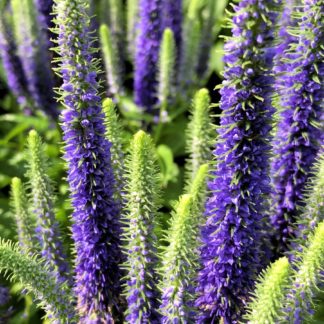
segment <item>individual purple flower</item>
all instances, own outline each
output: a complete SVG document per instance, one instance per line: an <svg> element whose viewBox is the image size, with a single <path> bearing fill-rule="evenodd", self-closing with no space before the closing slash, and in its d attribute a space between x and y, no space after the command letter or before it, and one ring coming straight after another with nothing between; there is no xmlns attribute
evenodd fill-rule
<svg viewBox="0 0 324 324"><path fill-rule="evenodd" d="M324 41L324 27L319 23L324 11L323 1L315 1L305 0L304 12L294 12L298 18L299 34L284 52L281 61L281 78L279 75L279 83L281 87L281 104L280 119L274 143L274 151L275 155L272 165L272 169L274 188L273 200L274 206L274 213L271 220L272 224L276 231L274 240L276 244L278 254L285 252L288 248L290 239L295 236L294 223L298 217L304 194L305 186L309 177L311 168L314 163L316 155L323 140L322 131L319 126L323 124L323 113L322 109L324 94L323 82L324 72L324 65L323 61L324 51L321 45Z"/></svg>
<svg viewBox="0 0 324 324"><path fill-rule="evenodd" d="M182 38L182 31L183 7L182 0L166 0L163 4L163 29L169 28L172 30L174 37L176 45L177 51L177 56L179 60L179 58L181 50Z"/></svg>
<svg viewBox="0 0 324 324"><path fill-rule="evenodd" d="M68 163L68 181L70 186L73 209L73 222L72 229L76 252L76 292L78 300L78 309L83 323L113 323L112 314L119 299L121 272L119 266L122 256L120 248L120 235L119 210L113 198L113 189L115 185L112 171L110 149L111 143L105 139L104 116L102 111L98 89L97 75L99 62L93 58L92 38L90 30L90 19L87 13L87 0L56 0L55 11L57 15L58 51L62 59L58 70L62 76L61 97L65 106L61 119L64 133L65 149L65 158Z"/></svg>
<svg viewBox="0 0 324 324"><path fill-rule="evenodd" d="M58 117L58 112L53 89L54 85L53 76L51 69L47 35L43 28L38 11L33 0L12 0L11 2L14 25L14 33L17 46L17 52L22 64L23 70L27 80L27 88L35 106L43 111L50 116L54 118Z"/></svg>
<svg viewBox="0 0 324 324"><path fill-rule="evenodd" d="M247 302L249 291L253 287L256 274L259 270L263 256L260 248L263 238L262 228L266 213L266 203L265 196L270 193L270 182L268 174L270 142L271 118L274 110L271 104L271 85L273 81L270 75L274 53L272 48L273 40L273 27L277 14L271 9L279 6L276 1L242 0L234 9L232 30L233 36L226 42L224 60L226 64L220 104L222 111L218 140L214 154L217 159L216 169L212 173L213 177L209 184L211 195L206 205L206 222L202 229L201 269L199 273L196 305L199 310L198 323L215 323L219 320L228 324L238 323Z"/></svg>
<svg viewBox="0 0 324 324"><path fill-rule="evenodd" d="M27 90L27 83L20 59L16 53L16 46L13 39L13 36L10 32L10 30L7 25L2 16L0 19L0 55L4 69L7 79L8 86L14 95L17 99L18 103L23 106L26 104Z"/></svg>
<svg viewBox="0 0 324 324"><path fill-rule="evenodd" d="M162 9L161 0L140 0L139 5L139 14L140 18L135 57L135 70L134 81L135 103L143 110L151 111L157 102L157 70L158 66L160 41L162 36L161 23L162 25Z"/></svg>

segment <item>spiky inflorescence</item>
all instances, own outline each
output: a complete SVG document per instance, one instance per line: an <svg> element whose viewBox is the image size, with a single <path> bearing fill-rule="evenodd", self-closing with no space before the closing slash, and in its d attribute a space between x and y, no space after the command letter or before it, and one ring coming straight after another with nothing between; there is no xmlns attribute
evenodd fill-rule
<svg viewBox="0 0 324 324"><path fill-rule="evenodd" d="M48 49L48 44L46 32L41 27L38 12L35 6L34 0L11 0L14 26L14 34L18 52L27 81L27 85L30 96L33 99L35 106L54 118L58 117L58 112L53 91L53 77L50 65L50 59Z"/></svg>
<svg viewBox="0 0 324 324"><path fill-rule="evenodd" d="M288 258L284 257L279 259L272 264L265 270L260 275L255 289L252 295L253 296L247 307L248 313L245 317L249 324L263 324L274 323L280 308L284 299L285 289L289 280L289 272L290 270Z"/></svg>
<svg viewBox="0 0 324 324"><path fill-rule="evenodd" d="M19 249L17 245L13 244L9 241L0 240L0 272L4 272L6 276L10 270L9 278L19 281L28 292L32 292L39 301L39 306L43 308L46 312L47 317L51 320L52 323L76 323L72 296L71 298L71 293L65 284L57 282L55 276L47 267L44 260L35 255L32 255L24 250Z"/></svg>
<svg viewBox="0 0 324 324"><path fill-rule="evenodd" d="M65 150L65 158L68 163L68 180L71 192L72 204L74 209L72 230L76 251L76 291L78 298L78 308L84 323L112 323L111 313L119 298L121 273L119 267L121 261L119 208L113 198L113 191L115 184L111 162L110 150L111 144L105 137L104 116L102 110L98 93L98 84L96 80L98 72L98 61L92 56L95 51L91 46L93 39L90 34L90 20L87 14L87 0L56 0L55 11L57 15L58 49L61 59L58 71L62 75L63 81L60 91L65 108L62 114L62 127L64 132Z"/></svg>
<svg viewBox="0 0 324 324"><path fill-rule="evenodd" d="M156 221L159 204L159 184L157 163L155 149L152 141L150 137L141 130L134 136L131 146L131 153L127 162L127 169L126 178L127 182L126 193L127 204L126 208L124 234L126 261L124 266L126 270L126 282L124 291L126 295L128 306L126 313L126 319L128 323L158 323L158 298L156 290L157 277L155 271L157 261L155 243L157 239L154 233L154 229Z"/></svg>
<svg viewBox="0 0 324 324"><path fill-rule="evenodd" d="M160 48L159 61L158 86L158 99L161 106L161 114L165 113L170 101L174 95L175 77L175 44L173 32L168 28L164 30ZM160 116L163 117L163 115Z"/></svg>
<svg viewBox="0 0 324 324"><path fill-rule="evenodd" d="M280 313L280 323L291 323L298 324L307 323L309 318L314 312L316 301L316 297L319 292L319 286L323 286L324 274L323 270L324 258L324 222L321 222L310 235L308 240L301 250L300 254L293 265L293 269L296 269L293 274L290 288L285 297L285 302Z"/></svg>
<svg viewBox="0 0 324 324"><path fill-rule="evenodd" d="M35 250L35 246L33 246L32 222L31 215L29 211L28 200L25 190L24 186L19 178L13 178L11 186L12 202L12 207L16 222L18 235L19 243L21 247L30 249L31 251Z"/></svg>
<svg viewBox="0 0 324 324"><path fill-rule="evenodd" d="M273 111L269 92L272 79L270 73L273 52L271 46L273 40L272 27L277 14L272 9L278 5L272 1L243 0L235 7L232 30L234 36L226 42L224 60L226 64L220 106L223 111L221 117L218 142L214 154L217 159L216 168L213 172L213 179L208 183L211 194L206 206L207 221L202 229L201 270L199 274L196 305L201 311L197 322L213 322L219 319L226 323L236 323L242 314L256 275L260 268L261 258L259 246L262 238L261 229L266 211L265 197L270 191L268 172L269 135L271 127L270 122Z"/></svg>
<svg viewBox="0 0 324 324"><path fill-rule="evenodd" d="M161 0L139 0L139 28L136 47L135 60L134 90L135 102L139 107L150 112L152 110L157 102L157 70L159 54L159 50L161 37L161 7Z"/></svg>
<svg viewBox="0 0 324 324"><path fill-rule="evenodd" d="M281 113L281 118L274 143L274 150L275 156L272 166L272 174L274 174L274 188L275 192L273 197L274 211L271 221L276 231L275 240L277 244L277 253L281 253L287 250L291 238L295 236L293 224L300 212L298 206L302 205L303 194L310 170L313 164L320 145L324 138L320 126L323 121L323 115L322 108L324 96L324 65L323 61L324 53L323 45L324 39L324 4L322 0L317 1L305 0L303 12L295 12L299 22L298 27L297 41L291 44L283 55L283 64L282 68L286 73L283 77L282 85L284 86L281 103L284 108Z"/></svg>
<svg viewBox="0 0 324 324"><path fill-rule="evenodd" d="M210 113L210 97L207 89L201 89L195 94L192 107L191 115L191 119L188 125L187 130L186 150L189 155L186 165L186 179L189 185L195 177L198 170L201 165L210 161L212 157L212 148L216 130L212 124Z"/></svg>
<svg viewBox="0 0 324 324"><path fill-rule="evenodd" d="M162 292L162 303L160 310L163 316L162 323L184 323L194 320L194 308L193 302L194 290L197 266L199 237L199 227L203 221L201 217L206 196L206 180L208 172L208 165L204 164L198 170L188 194L183 196L176 207L171 223L171 228L167 235L166 240L168 244L162 256L162 265L160 269L161 278L159 287Z"/></svg>
<svg viewBox="0 0 324 324"><path fill-rule="evenodd" d="M54 191L52 187L51 181L47 174L48 172L47 161L41 139L35 130L31 130L27 140L28 146L28 150L26 158L28 165L28 170L27 174L31 191L32 210L36 217L36 222L37 226L36 231L36 235L40 243L41 252L42 256L46 259L50 267L58 276L58 281L63 281L67 279L69 268L63 250L58 222L55 218L53 197L54 199Z"/></svg>
<svg viewBox="0 0 324 324"><path fill-rule="evenodd" d="M159 287L162 293L162 303L160 307L160 311L162 315L161 323L186 323L192 321L194 313L190 303L193 296L193 283L197 266L198 253L197 248L197 214L193 213L193 200L191 195L187 194L180 197L171 220L170 227L167 234L166 240L168 243L162 256L161 266L159 270L161 277Z"/></svg>
<svg viewBox="0 0 324 324"><path fill-rule="evenodd" d="M111 160L115 181L115 188L114 193L116 197L117 202L122 203L124 199L125 199L123 195L125 191L125 181L124 177L125 169L124 163L123 142L123 131L116 111L116 107L112 99L108 98L103 101L104 122L106 131L105 133L106 139L112 143L110 151L111 155Z"/></svg>
<svg viewBox="0 0 324 324"><path fill-rule="evenodd" d="M112 36L109 27L104 24L100 26L100 41L104 60L105 64L106 75L108 86L109 87L108 92L113 95L121 95L121 84L120 73L118 63L118 55L116 50L115 45L112 41Z"/></svg>
<svg viewBox="0 0 324 324"><path fill-rule="evenodd" d="M16 55L16 46L13 39L13 36L4 18L5 17L0 17L0 55L6 76L8 85L10 89L17 99L17 100L20 105L26 105L27 89L27 81L23 70L22 65L20 58Z"/></svg>
<svg viewBox="0 0 324 324"><path fill-rule="evenodd" d="M190 92L193 86L197 82L197 77L195 69L197 64L199 53L199 44L201 37L201 25L199 17L199 12L201 1L199 0L194 0L190 2L187 15L184 21L183 33L182 50L180 59L179 84L185 93Z"/></svg>
<svg viewBox="0 0 324 324"><path fill-rule="evenodd" d="M166 0L163 4L163 19L162 23L163 25L163 29L170 28L173 33L176 46L177 59L179 60L181 52L182 42L182 29L183 11L183 7L182 0Z"/></svg>
<svg viewBox="0 0 324 324"><path fill-rule="evenodd" d="M138 30L138 19L139 21L138 4L139 0L127 0L126 10L127 16L127 20L126 24L127 30L127 45L128 55L129 59L133 62L135 56L136 42Z"/></svg>

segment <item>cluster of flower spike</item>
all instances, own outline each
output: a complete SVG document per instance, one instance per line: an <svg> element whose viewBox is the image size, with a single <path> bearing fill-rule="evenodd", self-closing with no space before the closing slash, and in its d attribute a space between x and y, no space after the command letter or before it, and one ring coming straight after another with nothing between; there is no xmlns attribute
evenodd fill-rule
<svg viewBox="0 0 324 324"><path fill-rule="evenodd" d="M12 198L20 247L0 239L0 271L8 271L38 299L49 320L54 323L114 323L124 321L128 323L237 323L241 321L258 324L282 322L302 324L313 316L323 283L324 243L323 203L324 159L320 148L323 99L323 0L306 0L298 8L289 0L289 7L281 19L285 22L277 34L285 36L284 42L278 45L273 27L278 20L281 0L243 0L234 7L231 26L232 35L225 43L225 66L220 105L222 111L214 153L210 148L215 136L210 114L210 98L207 89L200 89L194 97L192 115L188 127L186 148L188 155L184 193L175 205L165 235L160 234L161 180L156 148L150 135L141 130L132 137L129 154L125 154L123 133L113 98L101 102L98 52L87 0L55 0L55 19L56 71L63 81L57 93L62 106L61 121L72 208L72 237L74 241L74 275L70 273L55 212L52 183L47 173L47 165L41 140L35 131L31 131L28 140L28 187L18 177L12 181ZM132 5L136 42L128 48L135 65L135 102L144 110L151 111L160 100L162 110L168 108L174 97L174 89L181 89L188 95L196 77L204 75L212 37L207 34L215 14L216 2L192 0L186 3L188 14L185 18L181 15L182 1L139 0L138 6ZM33 97L37 105L44 105L45 98L38 87L43 75L35 75L42 61L46 70L44 26L50 24L48 17L51 1L24 0L20 9L17 0L12 0L17 44L12 43L5 20L0 20L0 48L7 73L25 72L27 86L8 78L18 98ZM124 58L122 29L117 17L121 17L121 2L111 0L109 21L99 29L110 95L119 103L122 93L122 69L117 63ZM269 266L264 246L272 234L276 240L275 253L283 252L290 248L289 257L282 257ZM271 134L274 111L272 104L280 105L271 174L270 168ZM41 44L22 61L21 50L30 47L38 34ZM270 200L276 208L271 216L267 207ZM274 233L265 233L271 220ZM278 91L279 101L273 97L273 88ZM271 175L276 193L271 195ZM199 19L200 15L208 18L203 25ZM293 19L286 19L291 10ZM26 14L27 20L18 22ZM194 34L188 38L190 28ZM41 11L42 19L35 13ZM208 169L211 173L207 183Z"/></svg>

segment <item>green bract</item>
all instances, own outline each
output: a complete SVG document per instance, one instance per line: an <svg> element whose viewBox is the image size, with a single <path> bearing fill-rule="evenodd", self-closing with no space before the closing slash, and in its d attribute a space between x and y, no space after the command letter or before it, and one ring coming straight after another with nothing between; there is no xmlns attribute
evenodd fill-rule
<svg viewBox="0 0 324 324"><path fill-rule="evenodd" d="M216 133L215 128L212 124L210 113L210 97L207 89L200 89L195 95L193 102L191 113L191 119L188 126L186 136L187 134L186 150L189 155L186 166L186 179L189 186L195 177L198 170L201 165L210 161L212 156L212 148L211 150Z"/></svg>

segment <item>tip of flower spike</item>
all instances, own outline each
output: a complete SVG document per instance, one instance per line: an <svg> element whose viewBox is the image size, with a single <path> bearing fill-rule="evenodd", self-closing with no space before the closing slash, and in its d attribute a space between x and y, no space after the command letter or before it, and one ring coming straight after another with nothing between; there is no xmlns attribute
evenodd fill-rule
<svg viewBox="0 0 324 324"><path fill-rule="evenodd" d="M108 33L110 36L110 31L109 27L105 24L101 24L99 28L99 31L102 36L106 36Z"/></svg>
<svg viewBox="0 0 324 324"><path fill-rule="evenodd" d="M137 143L138 143L142 141L148 136L143 130L139 130L134 136L134 142Z"/></svg>
<svg viewBox="0 0 324 324"><path fill-rule="evenodd" d="M38 134L33 128L31 131L30 129L29 136L30 137L37 137L38 135Z"/></svg>
<svg viewBox="0 0 324 324"><path fill-rule="evenodd" d="M166 28L163 33L163 38L165 38L169 40L170 42L173 37L173 32L170 28Z"/></svg>
<svg viewBox="0 0 324 324"><path fill-rule="evenodd" d="M35 130L31 130L28 135L27 141L30 151L31 149L31 154L36 154L35 152L39 151L38 150L39 145L41 145L41 141L40 137L36 131Z"/></svg>
<svg viewBox="0 0 324 324"><path fill-rule="evenodd" d="M112 109L115 105L114 101L110 98L105 98L103 101L103 109Z"/></svg>
<svg viewBox="0 0 324 324"><path fill-rule="evenodd" d="M207 162L199 167L190 187L191 188L190 191L195 197L198 195L202 194L202 189L205 185L208 173L209 168Z"/></svg>
<svg viewBox="0 0 324 324"><path fill-rule="evenodd" d="M32 144L34 143L39 139L39 135L38 134L35 130L31 130L28 135L28 142L30 145L34 145Z"/></svg>
<svg viewBox="0 0 324 324"><path fill-rule="evenodd" d="M12 187L15 188L19 187L21 184L22 183L20 178L16 177L13 177L15 178L12 178Z"/></svg>
<svg viewBox="0 0 324 324"><path fill-rule="evenodd" d="M180 198L177 206L176 209L179 215L183 215L190 207L192 200L192 195L190 194L183 194Z"/></svg>
<svg viewBox="0 0 324 324"><path fill-rule="evenodd" d="M195 109L200 110L198 111L202 110L204 111L209 108L210 102L210 98L208 89L204 88L201 88L196 94L194 99L194 103Z"/></svg>

